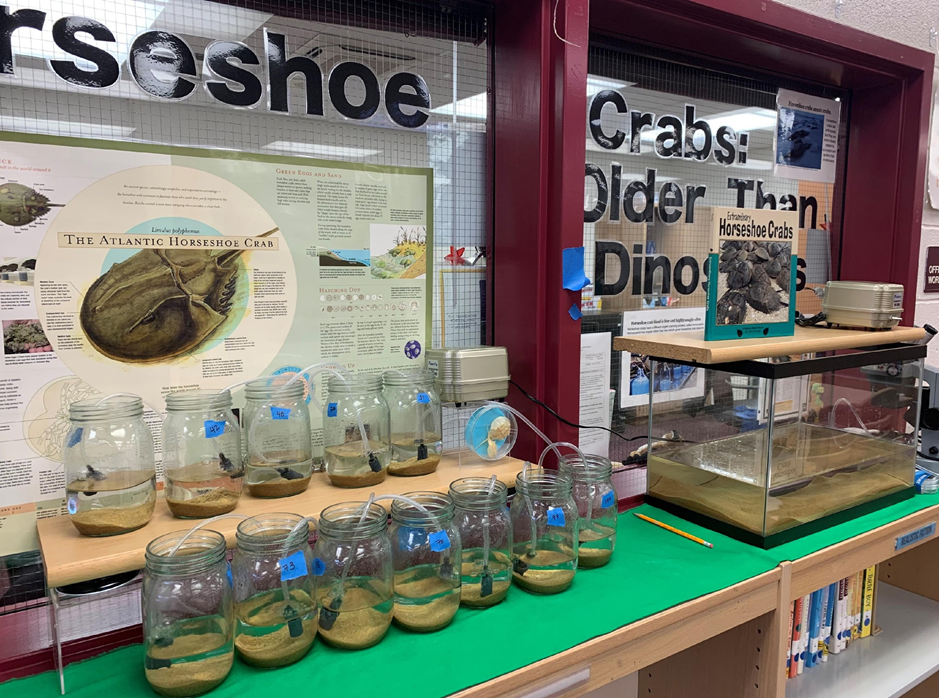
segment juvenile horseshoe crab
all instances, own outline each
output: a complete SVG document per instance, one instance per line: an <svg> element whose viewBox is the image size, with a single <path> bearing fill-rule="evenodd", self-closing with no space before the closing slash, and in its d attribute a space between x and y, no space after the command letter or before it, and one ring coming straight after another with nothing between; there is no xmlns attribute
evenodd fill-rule
<svg viewBox="0 0 939 698"><path fill-rule="evenodd" d="M51 204L46 196L27 186L16 183L5 183L0 185L0 222L15 227L25 226L48 213L52 207L60 207L64 204Z"/></svg>
<svg viewBox="0 0 939 698"><path fill-rule="evenodd" d="M724 274L727 290L717 302L717 324L742 324L747 316L748 307L760 313L770 314L787 305L790 283L791 245L784 243L754 241L726 240L721 243L719 259L719 272ZM786 297L780 297L780 292L784 293Z"/></svg>
<svg viewBox="0 0 939 698"><path fill-rule="evenodd" d="M123 262L116 263L93 283L84 298L80 313L81 326L93 346L107 357L120 361L137 363L165 360L197 348L225 321L232 308L232 299L237 289L237 260L245 250L223 251L176 249L170 250L144 249ZM275 228L257 237L268 237L279 230Z"/></svg>

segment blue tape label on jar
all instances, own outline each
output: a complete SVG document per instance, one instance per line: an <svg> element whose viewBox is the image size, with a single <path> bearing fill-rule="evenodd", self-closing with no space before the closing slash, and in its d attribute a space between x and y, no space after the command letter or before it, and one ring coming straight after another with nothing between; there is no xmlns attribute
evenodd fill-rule
<svg viewBox="0 0 939 698"><path fill-rule="evenodd" d="M281 581L289 581L307 575L307 567L305 558L302 550L278 561L281 571Z"/></svg>
<svg viewBox="0 0 939 698"><path fill-rule="evenodd" d="M204 427L206 438L214 438L223 434L225 430L226 422L222 421L204 420Z"/></svg>
<svg viewBox="0 0 939 698"><path fill-rule="evenodd" d="M610 507L614 505L616 501L615 493L613 491L609 491L602 496L601 504L602 508L606 508Z"/></svg>
<svg viewBox="0 0 939 698"><path fill-rule="evenodd" d="M282 407L272 406L270 408L272 420L287 420L291 413L291 409Z"/></svg>
<svg viewBox="0 0 939 698"><path fill-rule="evenodd" d="M326 567L324 561L318 557L314 559L313 564L313 568L314 576L318 577L323 575L326 571Z"/></svg>
<svg viewBox="0 0 939 698"><path fill-rule="evenodd" d="M78 444L81 440L83 432L83 427L79 427L72 433L67 443L67 447L70 448Z"/></svg>
<svg viewBox="0 0 939 698"><path fill-rule="evenodd" d="M417 402L421 404L429 404L431 400L429 395L425 392L417 392Z"/></svg>
<svg viewBox="0 0 939 698"><path fill-rule="evenodd" d="M428 538L431 550L435 552L441 552L450 548L451 545L450 540L446 531L441 530L430 534Z"/></svg>
<svg viewBox="0 0 939 698"><path fill-rule="evenodd" d="M67 509L70 515L76 515L78 508L77 500L70 498L67 503Z"/></svg>
<svg viewBox="0 0 939 698"><path fill-rule="evenodd" d="M227 564L227 577L230 587L233 587L233 576L232 571L231 564L229 561Z"/></svg>
<svg viewBox="0 0 939 698"><path fill-rule="evenodd" d="M548 526L563 527L566 522L563 509L558 507L553 507L547 509L547 522Z"/></svg>
<svg viewBox="0 0 939 698"><path fill-rule="evenodd" d="M327 417L336 417L338 414L338 403L332 402L327 404Z"/></svg>

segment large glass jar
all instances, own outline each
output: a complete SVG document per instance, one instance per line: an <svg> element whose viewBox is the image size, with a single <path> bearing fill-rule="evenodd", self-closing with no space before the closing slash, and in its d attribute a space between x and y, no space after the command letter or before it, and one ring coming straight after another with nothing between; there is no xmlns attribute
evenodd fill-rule
<svg viewBox="0 0 939 698"><path fill-rule="evenodd" d="M246 474L248 490L253 497L274 498L294 495L305 491L310 482L312 471L312 449L310 417L305 398L306 381L298 380L288 386L289 377L259 379L247 384L245 392L246 402L243 424L246 443Z"/></svg>
<svg viewBox="0 0 939 698"><path fill-rule="evenodd" d="M224 682L231 668L234 658L231 584L228 578L225 539L220 533L202 528L187 537L187 531L170 533L153 540L147 547L145 555L146 562L142 591L146 679L157 693L175 698L201 695ZM182 540L182 545L172 554Z"/></svg>
<svg viewBox="0 0 939 698"><path fill-rule="evenodd" d="M531 592L546 594L558 593L568 588L573 580L578 564L578 510L572 496L573 481L569 474L540 468L531 468L522 471L516 478L516 493L510 508L514 542L513 549L513 578L516 584Z"/></svg>
<svg viewBox="0 0 939 698"><path fill-rule="evenodd" d="M399 476L411 476L427 474L435 471L439 462L443 447L442 434L442 410L440 400L435 388L435 375L426 368L406 372L388 371L383 376L383 393L390 410L391 446L391 460L388 470L389 474Z"/></svg>
<svg viewBox="0 0 939 698"><path fill-rule="evenodd" d="M565 456L561 459L559 469L573 478L572 494L577 507L579 516L578 533L578 568L595 568L605 565L611 558L615 545L618 514L616 493L612 483L612 465L610 460L601 456L589 454L584 456L586 462L582 462L581 457L575 454Z"/></svg>
<svg viewBox="0 0 939 698"><path fill-rule="evenodd" d="M94 399L73 402L69 407L70 428L65 441L64 467L66 479L67 508L73 524L80 533L91 536L106 536L124 533L141 528L150 520L156 501L156 480L152 432L143 417L143 404L140 397L122 395L104 400Z"/></svg>
<svg viewBox="0 0 939 698"><path fill-rule="evenodd" d="M320 636L330 645L345 649L362 649L378 643L385 635L392 621L393 607L393 573L391 544L388 537L386 512L378 503L367 506L365 502L352 502L332 505L321 512L318 535L314 551L317 566L322 573L317 583L320 608Z"/></svg>
<svg viewBox="0 0 939 698"><path fill-rule="evenodd" d="M231 409L232 400L230 391L193 390L172 393L166 396L167 416L163 424L163 474L165 485L165 498L169 509L177 517L187 519L212 517L232 511L236 507L241 493L244 477L242 456L241 429Z"/></svg>
<svg viewBox="0 0 939 698"><path fill-rule="evenodd" d="M332 484L341 487L368 487L384 481L391 456L389 407L382 394L382 377L378 375L359 375L350 380L334 377L329 378L326 411L324 415L324 455L327 474ZM363 427L365 431L364 440L362 432Z"/></svg>
<svg viewBox="0 0 939 698"><path fill-rule="evenodd" d="M294 663L303 657L312 646L317 632L318 619L313 558L309 543L309 525L300 515L284 513L269 513L246 519L238 525L236 535L237 545L232 562L234 597L234 614L236 625L235 645L242 660L251 665L262 667L278 667Z"/></svg>
<svg viewBox="0 0 939 698"><path fill-rule="evenodd" d="M448 495L435 492L412 492L404 495L421 505L422 509L401 500L393 501L391 509L392 524L390 528L394 565L394 619L397 624L407 629L420 632L430 632L438 630L449 624L458 610L461 596L461 575L458 566L461 562L461 545L459 533L454 523L454 503Z"/></svg>
<svg viewBox="0 0 939 698"><path fill-rule="evenodd" d="M470 477L456 480L450 484L449 492L455 506L455 524L460 536L462 552L461 575L461 604L470 607L488 607L501 602L505 597L511 584L512 565L511 561L512 537L511 520L506 506L507 488L505 484L497 480L493 482L488 478Z"/></svg>

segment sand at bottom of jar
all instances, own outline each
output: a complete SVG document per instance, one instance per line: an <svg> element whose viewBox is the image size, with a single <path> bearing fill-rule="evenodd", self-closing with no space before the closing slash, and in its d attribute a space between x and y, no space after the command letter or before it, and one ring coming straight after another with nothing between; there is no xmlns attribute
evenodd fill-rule
<svg viewBox="0 0 939 698"><path fill-rule="evenodd" d="M461 578L461 605L469 607L487 607L497 604L504 599L511 584L511 561L509 556L503 552L490 550L488 571L492 578L491 592L485 596L482 595L482 578L484 573L483 556L483 549L464 549L462 553Z"/></svg>
<svg viewBox="0 0 939 698"><path fill-rule="evenodd" d="M607 526L595 521L584 525L579 531L578 568L596 568L604 565L610 560L614 548L616 531L614 527Z"/></svg>
<svg viewBox="0 0 939 698"><path fill-rule="evenodd" d="M146 680L157 693L172 698L186 698L203 694L221 684L228 675L233 664L234 650L230 635L218 632L181 635L174 637L172 644L162 647L154 645L149 648L148 660L169 661L171 665L145 670ZM219 625L224 628L224 620L219 619Z"/></svg>
<svg viewBox="0 0 939 698"><path fill-rule="evenodd" d="M455 615L460 603L460 583L438 577L440 565L420 565L395 574L394 591L395 596L394 619L397 624L407 629L420 632L432 632L447 626Z"/></svg>
<svg viewBox="0 0 939 698"><path fill-rule="evenodd" d="M179 518L191 519L207 518L227 513L235 509L240 498L239 492L224 488L216 488L200 495L187 499L175 500L166 498L167 505L173 515Z"/></svg>
<svg viewBox="0 0 939 698"><path fill-rule="evenodd" d="M363 649L377 644L385 635L392 621L393 613L393 599L391 591L385 588L385 584L373 579L359 578L346 580L345 589L339 600L337 591L338 583L329 588L320 589L320 604L322 608L320 615L321 624L319 630L320 637L331 646L344 649ZM334 611L335 620L328 630L322 626L322 620L330 608Z"/></svg>
<svg viewBox="0 0 939 698"><path fill-rule="evenodd" d="M254 666L267 668L289 665L301 659L312 646L317 632L318 622L316 605L309 595L302 590L290 590L290 600L285 604L280 589L261 593L243 602L235 604L235 614L237 621L235 644L240 656L245 662ZM298 622L300 632L296 633ZM295 636L291 635L292 628Z"/></svg>
<svg viewBox="0 0 939 698"><path fill-rule="evenodd" d="M246 473L247 489L252 496L262 498L277 498L295 495L306 490L311 480L312 460L300 462L291 462L286 460L282 462L271 462L260 464L249 464Z"/></svg>
<svg viewBox="0 0 939 698"><path fill-rule="evenodd" d="M387 474L387 467L390 454L390 449L386 446L375 445L371 451L381 465L381 469L376 472L370 467L368 454L361 441L350 441L337 446L331 446L324 449L327 474L332 484L339 487L353 488L373 486L384 481Z"/></svg>
<svg viewBox="0 0 939 698"><path fill-rule="evenodd" d="M116 535L133 531L142 527L149 522L155 507L155 495L149 500L134 506L117 508L109 507L96 508L78 512L70 517L74 526L82 535L93 536L105 536Z"/></svg>
<svg viewBox="0 0 939 698"><path fill-rule="evenodd" d="M517 570L513 570L513 580L523 589L536 593L549 594L558 593L567 589L575 576L574 559L573 551L569 549L563 550L537 550L533 557L527 553L521 554L520 561L528 566L522 575Z"/></svg>
<svg viewBox="0 0 939 698"><path fill-rule="evenodd" d="M416 456L401 462L394 461L389 464L388 471L390 475L403 477L425 475L435 471L440 461L440 456L436 454L429 454L427 458L418 460Z"/></svg>

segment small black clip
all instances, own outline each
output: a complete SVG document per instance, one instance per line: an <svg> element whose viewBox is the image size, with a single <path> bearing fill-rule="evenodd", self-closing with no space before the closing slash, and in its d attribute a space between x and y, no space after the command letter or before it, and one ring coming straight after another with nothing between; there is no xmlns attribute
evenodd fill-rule
<svg viewBox="0 0 939 698"><path fill-rule="evenodd" d="M493 577L489 571L485 571L481 579L481 588L480 597L487 597L493 593Z"/></svg>
<svg viewBox="0 0 939 698"><path fill-rule="evenodd" d="M516 558L513 562L513 571L520 576L525 574L525 573L529 568L528 564L519 558Z"/></svg>
<svg viewBox="0 0 939 698"><path fill-rule="evenodd" d="M374 453L370 452L368 456L368 462L370 469L374 472L381 472L382 468L381 464L377 458Z"/></svg>
<svg viewBox="0 0 939 698"><path fill-rule="evenodd" d="M322 630L330 631L339 615L338 611L323 607L320 613L319 620L319 625Z"/></svg>
<svg viewBox="0 0 939 698"><path fill-rule="evenodd" d="M420 461L428 459L428 453L426 445L422 443L418 445L417 454L417 460Z"/></svg>
<svg viewBox="0 0 939 698"><path fill-rule="evenodd" d="M289 620L288 623L289 636L292 638L300 637L303 633L302 620L299 616L295 616Z"/></svg>

